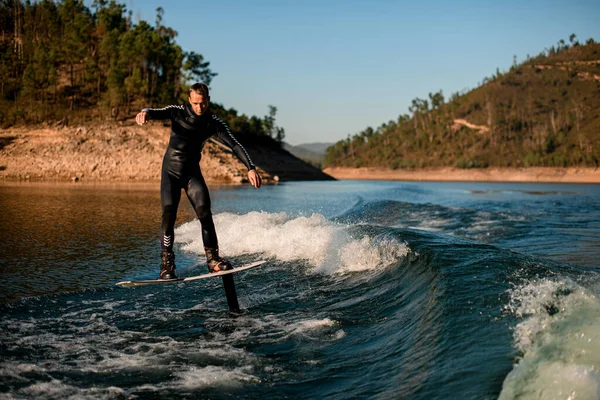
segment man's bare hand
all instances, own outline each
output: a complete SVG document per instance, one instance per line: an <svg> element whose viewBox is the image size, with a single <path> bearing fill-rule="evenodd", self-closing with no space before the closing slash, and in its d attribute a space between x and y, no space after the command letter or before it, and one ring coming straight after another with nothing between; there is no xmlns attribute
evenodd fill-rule
<svg viewBox="0 0 600 400"><path fill-rule="evenodd" d="M255 169L252 169L248 171L248 178L251 184L257 189L261 187L262 183L262 179Z"/></svg>
<svg viewBox="0 0 600 400"><path fill-rule="evenodd" d="M138 125L142 125L147 122L147 114L144 110L136 115L136 122Z"/></svg>

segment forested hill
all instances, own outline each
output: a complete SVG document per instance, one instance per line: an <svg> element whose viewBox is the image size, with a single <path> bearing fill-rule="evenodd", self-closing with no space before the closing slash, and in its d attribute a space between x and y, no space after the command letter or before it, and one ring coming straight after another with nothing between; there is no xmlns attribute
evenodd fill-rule
<svg viewBox="0 0 600 400"><path fill-rule="evenodd" d="M56 126L88 124L100 121L120 121L133 118L142 107L187 102L187 88L190 83L201 81L209 85L216 74L202 55L194 51L186 52L176 42L177 32L163 24L163 10L157 7L155 20L151 23L133 18L132 12L116 0L94 0L88 8L82 0L43 0L35 1L8 0L0 2L0 127L37 124ZM211 110L228 122L235 133L254 137L262 136L261 140L282 143L285 131L275 124L276 107L269 106L269 114L264 117L238 115L237 111L214 104Z"/></svg>
<svg viewBox="0 0 600 400"><path fill-rule="evenodd" d="M484 79L480 86L466 93L455 93L446 100L442 92L430 93L426 99L415 98L409 108L411 115L400 115L397 120L382 124L378 129L369 128L330 147L325 157L324 166L402 168L445 167L473 168L478 167L578 166L597 167L600 162L600 45L591 38L583 45L572 34L568 42L562 40L556 45L537 56L518 63L514 60L509 72L497 71L492 77Z"/></svg>

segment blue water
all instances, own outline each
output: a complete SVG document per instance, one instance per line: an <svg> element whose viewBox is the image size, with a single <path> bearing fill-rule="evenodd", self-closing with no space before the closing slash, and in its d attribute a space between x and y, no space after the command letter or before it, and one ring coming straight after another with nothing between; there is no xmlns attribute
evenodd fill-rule
<svg viewBox="0 0 600 400"><path fill-rule="evenodd" d="M246 398L575 399L600 399L600 185L376 182L342 181L287 183L255 189L247 187L212 187L213 210L222 252L236 264L265 258L267 265L234 275L242 313L229 313L220 278L171 285L127 289L114 287L115 281L153 278L158 274L160 203L157 186L1 185L0 302L0 398L212 398ZM199 226L188 204L182 202L176 232L176 261L182 277L205 272Z"/></svg>

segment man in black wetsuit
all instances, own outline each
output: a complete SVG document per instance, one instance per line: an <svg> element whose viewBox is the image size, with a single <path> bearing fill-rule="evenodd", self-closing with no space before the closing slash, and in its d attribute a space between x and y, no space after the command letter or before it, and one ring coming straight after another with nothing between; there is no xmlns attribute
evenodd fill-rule
<svg viewBox="0 0 600 400"><path fill-rule="evenodd" d="M169 144L163 159L161 181L162 224L161 267L159 279L176 279L175 268L175 259L173 251L175 219L183 188L196 213L202 227L202 237L207 259L209 272L215 272L230 269L231 264L219 256L217 237L211 211L211 204L208 189L201 172L199 163L203 146L207 139L214 136L229 146L248 169L248 181L256 188L260 188L262 181L247 152L232 134L226 124L208 110L210 100L208 87L202 83L196 83L189 89L189 104L181 105L170 105L160 109L144 108L136 117L136 122L141 126L149 120L171 120L171 134Z"/></svg>

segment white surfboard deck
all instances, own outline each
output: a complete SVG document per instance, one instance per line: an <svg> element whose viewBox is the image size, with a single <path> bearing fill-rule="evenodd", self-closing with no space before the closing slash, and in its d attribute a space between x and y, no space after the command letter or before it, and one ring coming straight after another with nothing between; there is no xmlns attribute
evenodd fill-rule
<svg viewBox="0 0 600 400"><path fill-rule="evenodd" d="M250 269L264 264L267 261L258 261L252 263L243 265L230 270L222 271L213 273L209 273L201 275L175 279L169 280L162 280L158 279L152 280L124 281L116 283L116 286L126 287L130 287L152 285L157 285L165 284L186 282L203 279L220 276L231 274Z"/></svg>

